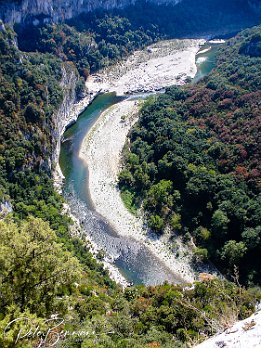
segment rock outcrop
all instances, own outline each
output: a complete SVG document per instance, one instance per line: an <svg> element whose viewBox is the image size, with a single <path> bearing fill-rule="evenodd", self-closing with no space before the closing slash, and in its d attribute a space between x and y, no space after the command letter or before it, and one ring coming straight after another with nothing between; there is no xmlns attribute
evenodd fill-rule
<svg viewBox="0 0 261 348"><path fill-rule="evenodd" d="M60 84L62 88L64 96L62 103L59 108L58 112L53 115L53 119L52 121L54 126L53 135L53 156L52 161L57 162L60 150L60 145L61 137L66 127L74 122L77 118L72 114L72 110L73 106L76 101L76 95L75 90L76 84L78 80L78 75L74 66L69 63L65 63L62 68L62 79Z"/></svg>
<svg viewBox="0 0 261 348"><path fill-rule="evenodd" d="M63 91L63 100L57 112L54 113L52 119L53 128L52 135L52 148L53 148L51 161L55 166L53 169L54 184L57 190L61 192L62 183L64 178L59 166L59 160L60 146L63 134L67 127L76 122L78 117L86 108L93 100L99 92L93 93L89 93L86 90L85 96L79 101L77 100L75 91L79 76L77 72L75 67L70 63L68 62L63 64L62 71L62 78L60 84ZM51 162L49 167L51 168Z"/></svg>
<svg viewBox="0 0 261 348"><path fill-rule="evenodd" d="M231 327L227 329L222 333L218 334L195 347L196 348L238 348L242 347L251 348L261 348L261 311L259 305L258 311L250 317L244 320L240 321L236 323Z"/></svg>
<svg viewBox="0 0 261 348"><path fill-rule="evenodd" d="M9 0L5 1L0 1L0 18L5 23L12 25L15 23L19 23L28 21L32 21L36 24L40 22L47 22L51 21L56 22L62 22L65 20L76 16L83 12L88 12L100 8L107 10L114 8L121 8L133 4L140 0L104 0L100 1L96 0ZM175 4L182 0L147 0L158 4L167 3L171 3Z"/></svg>
<svg viewBox="0 0 261 348"><path fill-rule="evenodd" d="M1 203L0 204L0 220L1 220L7 215L13 211L13 209L12 205L10 201L5 201Z"/></svg>

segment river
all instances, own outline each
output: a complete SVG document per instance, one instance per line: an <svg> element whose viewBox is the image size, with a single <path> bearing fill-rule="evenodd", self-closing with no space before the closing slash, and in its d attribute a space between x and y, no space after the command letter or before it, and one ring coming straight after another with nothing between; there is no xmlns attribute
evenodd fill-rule
<svg viewBox="0 0 261 348"><path fill-rule="evenodd" d="M150 252L150 250L133 239L117 235L107 222L94 210L88 190L88 169L85 164L79 157L79 152L81 144L88 131L92 126L103 111L112 105L123 100L123 97L116 97L114 93L109 93L98 96L79 117L76 123L67 129L63 136L59 161L65 179L65 183L63 189L63 194L66 200L69 204L72 212L80 221L83 229L99 248L105 250L119 270L122 275L130 282L137 284L154 285L162 283L165 281L171 282L180 283L181 279L168 268ZM196 82L210 72L214 68L218 45L213 45L211 50L197 55L196 60L198 71L193 81ZM208 47L205 45L202 49L202 51Z"/></svg>

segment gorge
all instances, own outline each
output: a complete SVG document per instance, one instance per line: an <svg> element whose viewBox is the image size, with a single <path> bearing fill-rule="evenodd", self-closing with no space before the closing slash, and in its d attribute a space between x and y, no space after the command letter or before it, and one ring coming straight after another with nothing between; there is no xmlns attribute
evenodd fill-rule
<svg viewBox="0 0 261 348"><path fill-rule="evenodd" d="M97 189L98 172L94 172L91 187L86 192L86 185L88 181L85 160L86 155L82 154L81 146L85 148L84 152L88 151L86 145L80 145L87 140L82 140L94 121L103 105L110 105L111 102L120 101L120 96L117 100L113 95L105 95L97 98L87 109L72 128L68 129L63 138L61 162L62 170L66 178L65 185L65 194L73 212L81 220L88 237L100 248L104 249L108 257L118 265L129 281L135 283L155 284L165 279L172 280L171 269L177 269L176 276L176 281L180 281L179 277L187 280L192 279L190 267L186 260L178 266L179 260L170 261L171 254L163 256L163 251L161 257L166 264L172 263L171 267L166 268L155 258L155 254L160 255L159 251L153 255L147 250L140 247L142 236L138 237L139 245L133 241L120 238L118 227L116 234L111 231L106 232L106 226L95 212L89 211L91 198L89 192ZM161 89L168 84L181 83L190 71L191 76L196 75L195 56L198 49L197 43L183 42L178 43L174 41L172 45L182 57L182 64L178 63L177 57L170 73L164 70L164 66L174 58L167 53L161 53L162 57L155 58L154 64L162 66L159 71L161 79L155 79L154 75L147 73L150 77L146 92L151 92L155 89ZM119 76L120 72L115 73L113 66L106 75L95 76L88 79L87 84L93 95L102 90L115 90L114 80L113 76ZM218 44L213 49L197 56L199 60L197 76L203 77L214 67ZM103 188L104 193L108 191L106 206L114 203L109 192L111 184L107 187L102 181L98 186ZM134 87L120 84L119 94L123 88L127 88L129 94ZM131 223L131 217L129 222L120 228L122 235ZM111 208L109 214L116 219L118 215ZM182 80L175 79L180 75L182 70L185 75ZM107 142L114 139L113 132L108 137ZM150 60L153 62L153 57L146 57L146 65ZM136 65L131 64L130 69L137 69ZM100 81L93 84L93 77ZM128 61L120 70L125 71L124 66L128 66ZM137 82L142 77L136 74ZM171 47L171 43L166 42L166 46ZM140 60L137 66L144 64ZM112 156L111 163L116 161ZM104 164L104 159L98 161ZM98 196L102 199L101 191ZM102 149L108 147L100 145ZM166 61L163 66L160 62ZM158 250L164 247L159 245ZM127 211L123 213L127 217ZM187 46L187 51L183 49ZM108 79L106 83L102 81Z"/></svg>
<svg viewBox="0 0 261 348"><path fill-rule="evenodd" d="M0 1L0 17L5 22L0 24L0 230L0 346L4 348L20 348L50 345L76 348L185 348L194 346L213 334L225 331L224 335L213 338L213 344L232 344L233 323L248 317L256 310L261 299L259 258L260 252L260 173L258 148L260 127L260 26L245 30L219 47L212 41L201 46L208 39L259 23L258 1L183 0L172 6L163 2L141 2L122 8L123 2L103 1L105 11L87 12L99 2L75 1ZM250 345L258 344L259 315L255 314L235 328ZM225 277L205 273L208 259L218 267ZM42 335L27 337L26 333L40 330ZM196 274L190 271L191 264L196 267ZM57 166L58 158L64 177Z"/></svg>

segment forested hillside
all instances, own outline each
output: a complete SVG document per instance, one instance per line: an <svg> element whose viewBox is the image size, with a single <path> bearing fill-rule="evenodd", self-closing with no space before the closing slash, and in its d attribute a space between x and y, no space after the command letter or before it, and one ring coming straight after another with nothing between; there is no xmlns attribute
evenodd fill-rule
<svg viewBox="0 0 261 348"><path fill-rule="evenodd" d="M251 9L247 1L243 0L222 1L218 0L183 0L174 6L170 3L160 5L145 1L137 1L134 5L121 9L113 9L109 11L99 10L89 13L82 13L77 17L60 24L45 24L39 15L40 26L36 26L31 23L28 15L28 24L15 25L15 29L18 34L18 42L20 50L29 52L34 51L56 54L64 61L72 61L77 67L81 75L85 78L91 73L125 57L135 49L143 47L163 38L193 37L204 36L227 35L260 22L261 15Z"/></svg>
<svg viewBox="0 0 261 348"><path fill-rule="evenodd" d="M96 13L88 16L90 18L78 19L71 22L77 26L62 24L51 24L40 27L29 26L24 28L22 27L17 27L19 48L24 51L37 51L45 53L51 53L59 57L63 60L73 62L77 67L81 75L86 78L90 73L109 65L126 56L134 50L145 46L160 38L159 31L156 27L147 30L137 29L133 27L127 18L123 17Z"/></svg>
<svg viewBox="0 0 261 348"><path fill-rule="evenodd" d="M260 142L261 90L260 82L261 60L261 27L255 29L247 30L228 42L220 51L217 67L212 73L198 84L181 88L168 88L166 93L150 101L143 107L139 121L132 130L130 136L130 150L125 153L125 169L120 173L119 183L122 190L132 195L133 204L143 203L150 228L162 234L166 225L184 235L184 240L193 239L196 244L195 257L198 261L211 259L219 269L231 276L237 266L242 280L248 283L261 283L261 266L259 258L261 245L261 234L260 219L261 215L260 184Z"/></svg>
<svg viewBox="0 0 261 348"><path fill-rule="evenodd" d="M60 85L62 78L62 68L66 63L78 78L76 89L76 96L81 96L84 91L84 81L91 72L114 62L136 49L152 42L158 38L156 31L145 33L140 30L132 31L128 20L123 18L103 16L101 20L96 18L92 24L92 31L81 33L71 26L65 25L48 25L17 30L18 36L10 29L4 25L0 33L1 63L0 111L1 123L0 131L1 141L1 165L0 202L10 208L10 202L15 213L21 219L31 214L49 221L57 229L61 230L61 234L65 233L68 223L61 216L62 199L54 191L51 179L52 164L50 160L55 142L53 118L62 101L63 95ZM22 51L17 48L16 41Z"/></svg>
<svg viewBox="0 0 261 348"><path fill-rule="evenodd" d="M1 145L0 202L11 201L14 209L21 218L28 212L46 215L49 209L53 209L54 215L58 215L57 208L59 204L56 200L50 177L51 169L49 164L51 152L51 133L52 127L51 116L61 102L63 94L58 82L62 78L60 61L51 55L41 55L37 53L25 55L18 51L14 44L15 36L11 29L0 33L1 61L0 111L1 123L0 129Z"/></svg>
<svg viewBox="0 0 261 348"><path fill-rule="evenodd" d="M97 14L86 24L84 17L68 24L45 25L37 28L16 28L18 37L8 26L1 25L0 40L0 119L0 202L1 206L0 239L0 347L35 347L45 340L45 344L78 348L131 347L185 347L252 313L257 299L261 296L258 289L245 289L227 281L209 279L187 287L164 284L156 287L137 286L122 290L110 279L100 263L93 259L87 243L69 234L71 219L62 213L63 199L54 190L51 176L54 126L52 121L64 96L60 86L63 63L70 64L78 79L77 90L79 97L83 91L83 81L90 73L123 57L135 49L150 43L169 33L144 19L144 31L132 19L128 17ZM196 255L205 256L207 247L211 259L224 262L224 269L232 268L227 259L232 255L239 266L239 270L250 283L259 281L260 273L255 261L259 251L258 206L259 174L256 139L258 108L258 70L260 62L260 36L258 27L255 32L247 31L225 47L220 57L219 77L214 74L197 86L178 90L173 88L143 109L140 125L132 132L132 154L128 156L127 180L122 174L122 185L138 197L145 198L145 208L153 213L152 225L158 229L170 220L174 229L179 230L187 237L193 236L200 247ZM58 321L45 322L52 316L66 320L62 324ZM234 49L235 61L231 63L227 57ZM238 138L243 137L244 148L237 146ZM215 231L223 231L216 245ZM235 123L235 132L230 135L231 122ZM191 203L200 196L202 204ZM243 126L248 127L249 132L241 132ZM224 245L230 239L236 240L232 244ZM173 146L178 155L173 156ZM180 139L185 142L180 148ZM212 110L211 118L207 107Z"/></svg>

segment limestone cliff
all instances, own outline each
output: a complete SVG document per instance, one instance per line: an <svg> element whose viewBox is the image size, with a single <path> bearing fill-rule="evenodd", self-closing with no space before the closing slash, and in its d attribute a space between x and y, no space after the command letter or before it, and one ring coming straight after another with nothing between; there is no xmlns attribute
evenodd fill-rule
<svg viewBox="0 0 261 348"><path fill-rule="evenodd" d="M100 8L104 9L121 8L133 4L140 0L100 0L102 1L94 0L12 0L2 1L0 0L0 18L6 23L11 24L23 22L30 19L34 20L36 24L39 20L48 21L61 22L67 19L69 19L83 12L88 12ZM172 3L174 4L182 0L148 0L158 4L163 3Z"/></svg>
<svg viewBox="0 0 261 348"><path fill-rule="evenodd" d="M53 131L53 156L52 160L57 163L60 150L60 143L61 137L67 126L77 119L73 116L71 111L76 100L76 95L75 90L76 84L78 79L76 70L74 66L69 63L65 63L62 68L62 72L63 76L60 84L63 90L64 96L63 100L57 113L53 114L53 126L54 124Z"/></svg>
<svg viewBox="0 0 261 348"><path fill-rule="evenodd" d="M63 178L64 178L59 165L59 161L60 147L63 134L67 127L75 122L80 114L81 114L92 101L99 92L93 93L88 93L88 91L85 92L85 96L79 101L76 97L76 93L75 91L77 82L79 79L79 75L75 68L71 63L68 62L63 64L62 69L62 78L60 84L62 88L63 92L63 100L58 110L53 114L52 121L53 126L52 131L52 148L53 148L51 161L49 167L51 168L51 162L55 166L51 169L53 169L53 173L54 185L58 192L62 193Z"/></svg>

